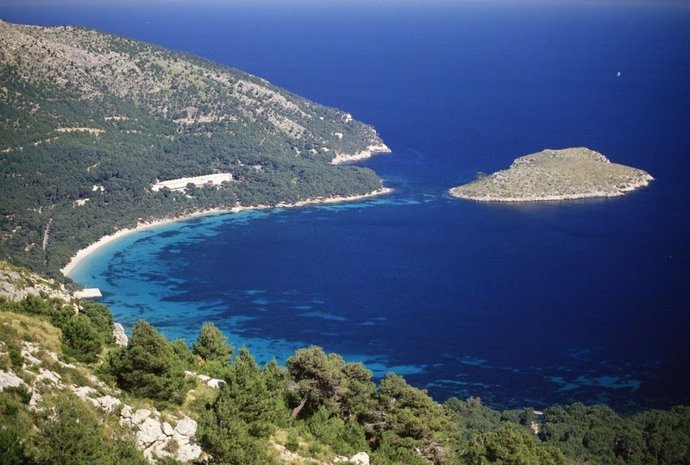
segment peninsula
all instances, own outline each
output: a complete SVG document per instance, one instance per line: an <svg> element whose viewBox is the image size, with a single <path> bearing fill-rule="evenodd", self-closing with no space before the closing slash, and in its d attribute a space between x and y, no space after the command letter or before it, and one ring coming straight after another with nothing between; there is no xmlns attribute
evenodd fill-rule
<svg viewBox="0 0 690 465"><path fill-rule="evenodd" d="M649 184L654 178L645 171L611 162L599 152L583 147L556 150L549 149L517 158L508 169L482 176L471 182L451 189L449 194L458 198L491 202L516 202L555 201L587 198L620 196Z"/></svg>
<svg viewBox="0 0 690 465"><path fill-rule="evenodd" d="M357 120L349 113L313 102L245 72L187 54L78 26L47 27L13 24L0 20L0 121L0 161L0 258L58 277L76 253L105 237L148 223L210 211L223 211L351 200L389 192L373 170L349 164L389 150L373 127Z"/></svg>

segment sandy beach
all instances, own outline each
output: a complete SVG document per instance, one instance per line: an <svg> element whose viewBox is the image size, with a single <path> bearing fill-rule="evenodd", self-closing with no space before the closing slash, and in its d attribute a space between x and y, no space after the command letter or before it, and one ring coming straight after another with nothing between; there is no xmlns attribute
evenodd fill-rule
<svg viewBox="0 0 690 465"><path fill-rule="evenodd" d="M273 205L239 206L228 208L218 208L201 210L190 214L160 219L138 223L136 227L122 229L112 234L103 237L94 243L78 251L70 260L68 264L61 268L62 275L69 276L85 258L101 248L129 234L173 222L186 220L195 217L213 214L230 213L238 213L243 211L278 208L294 208L312 205L349 202L361 200L391 193L393 189L383 187L366 194L336 197L318 198L312 198L292 203L281 203Z"/></svg>

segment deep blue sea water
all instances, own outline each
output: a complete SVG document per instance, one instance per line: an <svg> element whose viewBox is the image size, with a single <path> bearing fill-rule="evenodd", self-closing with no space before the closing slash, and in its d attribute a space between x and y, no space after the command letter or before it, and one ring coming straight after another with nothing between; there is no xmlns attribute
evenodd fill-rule
<svg viewBox="0 0 690 465"><path fill-rule="evenodd" d="M129 326L139 318L150 320L169 337L193 341L202 322L210 320L226 332L234 346L247 345L260 361L284 360L297 348L314 343L366 364L378 375L392 369L441 400L449 396L478 396L494 407L542 406L575 401L607 402L621 411L686 403L690 394L690 115L690 8L670 5L513 3L383 1L370 2L234 3L78 3L65 5L9 3L0 6L0 16L10 21L49 24L77 23L198 54L248 71L319 102L339 107L374 125L394 152L364 163L377 171L396 194L359 203L203 217L133 234L91 256L74 274L76 282L101 288L117 319ZM515 157L547 148L589 146L618 162L646 169L657 178L650 187L616 199L518 205L481 204L449 198L446 190L483 172L507 167Z"/></svg>

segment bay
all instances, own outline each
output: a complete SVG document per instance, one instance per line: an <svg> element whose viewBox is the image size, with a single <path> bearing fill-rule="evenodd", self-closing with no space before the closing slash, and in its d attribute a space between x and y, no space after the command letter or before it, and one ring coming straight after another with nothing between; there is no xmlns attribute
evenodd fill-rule
<svg viewBox="0 0 690 465"><path fill-rule="evenodd" d="M284 360L297 348L314 343L365 363L378 375L394 369L438 398L478 396L494 407L542 406L575 401L606 402L622 411L687 403L690 392L690 356L687 282L690 268L690 200L687 187L690 146L690 10L671 4L654 5L517 3L482 5L475 2L377 2L316 3L148 3L139 9L125 3L38 8L19 4L0 6L0 14L9 21L83 24L197 54L252 72L304 96L351 112L354 117L374 124L394 153L367 161L396 192L391 196L358 203L202 217L132 234L91 256L74 274L76 282L101 288L117 319L129 326L140 317L151 321L169 337L193 341L202 322L210 320L224 330L235 346L247 345L260 361ZM446 190L483 172L506 168L515 157L546 148L589 146L617 162L645 169L657 178L649 187L622 198L519 205L482 204L451 199Z"/></svg>

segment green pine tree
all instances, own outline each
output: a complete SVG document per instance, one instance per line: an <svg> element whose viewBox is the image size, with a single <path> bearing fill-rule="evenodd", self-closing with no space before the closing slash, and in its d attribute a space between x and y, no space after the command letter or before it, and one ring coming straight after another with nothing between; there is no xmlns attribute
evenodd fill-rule
<svg viewBox="0 0 690 465"><path fill-rule="evenodd" d="M193 352L201 357L206 361L216 361L227 362L232 353L233 349L227 339L219 329L213 323L207 322L202 325L198 338L193 345Z"/></svg>
<svg viewBox="0 0 690 465"><path fill-rule="evenodd" d="M160 400L169 400L180 404L184 399L185 394L191 383L184 375L184 366L168 341L148 323L144 321L138 321L134 326L128 346L112 353L106 368L115 378L119 387L139 396Z"/></svg>

